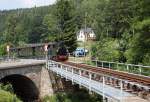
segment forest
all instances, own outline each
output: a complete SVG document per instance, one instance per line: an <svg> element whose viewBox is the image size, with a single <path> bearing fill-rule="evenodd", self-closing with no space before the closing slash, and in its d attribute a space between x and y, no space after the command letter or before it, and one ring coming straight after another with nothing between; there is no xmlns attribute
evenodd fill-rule
<svg viewBox="0 0 150 102"><path fill-rule="evenodd" d="M55 4L47 6L24 9L8 10L0 11L0 55L6 55L5 48L7 44L14 46L22 46L29 43L37 43L44 42L44 43L52 41L64 41L66 46L68 46L69 52L71 52L76 49L77 45L76 37L76 33L79 29L84 28L86 22L86 26L92 28L96 34L96 40L91 49L93 58L94 57L100 60L121 62L126 63L149 65L150 61L150 4L150 0L58 0Z"/></svg>

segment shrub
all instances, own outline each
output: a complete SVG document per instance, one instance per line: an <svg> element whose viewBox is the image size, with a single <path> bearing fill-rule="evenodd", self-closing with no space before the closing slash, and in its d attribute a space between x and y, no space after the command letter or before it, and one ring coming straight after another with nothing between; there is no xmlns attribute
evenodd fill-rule
<svg viewBox="0 0 150 102"><path fill-rule="evenodd" d="M42 100L42 102L57 102L57 99L55 95L53 96L45 96Z"/></svg>
<svg viewBox="0 0 150 102"><path fill-rule="evenodd" d="M2 90L0 90L0 102L23 102L17 98L17 96L9 92Z"/></svg>
<svg viewBox="0 0 150 102"><path fill-rule="evenodd" d="M7 84L7 85L0 84L0 89L6 91L7 91L11 93L13 93L13 88L11 84Z"/></svg>

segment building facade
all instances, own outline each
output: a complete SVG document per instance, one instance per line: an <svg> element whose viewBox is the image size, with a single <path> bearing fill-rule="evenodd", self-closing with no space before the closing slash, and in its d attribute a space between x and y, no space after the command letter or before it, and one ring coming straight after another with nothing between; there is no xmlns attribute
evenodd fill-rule
<svg viewBox="0 0 150 102"><path fill-rule="evenodd" d="M95 40L96 38L96 36L93 30L91 29L93 28L87 28L85 29L79 29L81 30L77 32L77 41L86 42L84 41Z"/></svg>

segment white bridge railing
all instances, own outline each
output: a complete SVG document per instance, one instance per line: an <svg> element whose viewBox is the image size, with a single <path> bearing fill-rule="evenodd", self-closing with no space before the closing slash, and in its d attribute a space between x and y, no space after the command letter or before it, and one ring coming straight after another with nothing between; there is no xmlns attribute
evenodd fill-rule
<svg viewBox="0 0 150 102"><path fill-rule="evenodd" d="M107 68L120 71L124 71L130 73L136 74L144 76L148 76L149 78L150 74L150 66L139 65L131 64L122 63L112 62L106 61L92 60L93 63L94 61L95 66L98 67Z"/></svg>
<svg viewBox="0 0 150 102"><path fill-rule="evenodd" d="M88 91L93 91L103 96L103 99L107 98L110 99L120 102L124 96L125 97L131 96L133 95L127 92L123 91L123 81L125 84L125 81L121 79L113 78L115 77L105 75L98 73L91 72L91 71L80 68L79 68L72 66L60 63L61 62L57 62L49 60L47 63L47 69L56 73L62 77L63 77L71 81L73 82L71 83L76 83L87 88L88 89L90 90ZM111 86L106 84L106 81L108 78L119 80L119 88L115 88ZM99 75L101 78L101 82L100 80L98 81L94 80L96 76L94 75Z"/></svg>

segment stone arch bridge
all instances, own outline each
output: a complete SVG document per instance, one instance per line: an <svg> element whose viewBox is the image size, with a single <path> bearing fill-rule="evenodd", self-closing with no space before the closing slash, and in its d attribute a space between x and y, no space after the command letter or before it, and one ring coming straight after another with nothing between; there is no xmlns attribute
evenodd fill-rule
<svg viewBox="0 0 150 102"><path fill-rule="evenodd" d="M21 59L21 60L13 62L1 62L0 65L0 82L5 84L7 83L11 83L15 92L23 101L27 102L40 99L38 98L41 97L42 97L48 94L52 94L53 92L53 90L52 90L49 76L48 71L44 68L45 66L45 61L43 60L29 60L31 59L26 60Z"/></svg>

